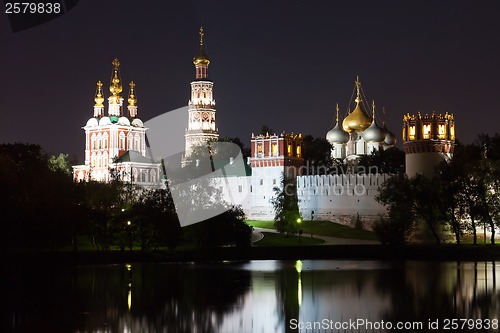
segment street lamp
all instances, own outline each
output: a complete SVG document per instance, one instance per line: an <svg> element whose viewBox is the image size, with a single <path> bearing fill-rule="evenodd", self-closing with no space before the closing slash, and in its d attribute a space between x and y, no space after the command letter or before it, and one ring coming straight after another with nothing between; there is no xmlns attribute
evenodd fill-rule
<svg viewBox="0 0 500 333"><path fill-rule="evenodd" d="M132 241L132 234L131 221L129 221L131 220L127 221L128 230L129 246L129 250L131 251L133 246Z"/></svg>
<svg viewBox="0 0 500 333"><path fill-rule="evenodd" d="M299 242L301 246L301 236L303 232L303 231L300 227L299 230ZM303 220L299 217L300 218L296 218L298 219L296 220L299 225L302 221Z"/></svg>
<svg viewBox="0 0 500 333"><path fill-rule="evenodd" d="M312 231L313 227L314 211L311 211L311 230L310 228L311 234L311 238L313 238L313 229Z"/></svg>

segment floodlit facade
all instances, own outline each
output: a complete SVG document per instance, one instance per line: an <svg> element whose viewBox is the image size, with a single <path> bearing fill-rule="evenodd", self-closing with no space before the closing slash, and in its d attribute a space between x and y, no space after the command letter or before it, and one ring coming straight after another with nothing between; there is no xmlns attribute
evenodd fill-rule
<svg viewBox="0 0 500 333"><path fill-rule="evenodd" d="M455 127L453 114L437 114L435 113L422 115L419 113L416 115L410 115L409 113L403 116L403 124L402 133L404 145L406 164L406 173L409 177L413 177L418 174L422 174L427 177L432 177L436 166L443 161L448 161L452 158L455 144Z"/></svg>
<svg viewBox="0 0 500 333"><path fill-rule="evenodd" d="M93 115L83 128L85 132L85 161L83 165L73 166L73 177L75 181L95 181L110 182L113 178L147 187L156 186L160 183L160 163L154 163L147 155L146 139L145 135L147 129L137 115L138 108L135 90L136 85L132 80L129 85L129 93L127 111L124 111L124 98L120 95L123 89L120 76L120 62L115 58L112 63L113 67L109 91L107 114L105 111L103 89L103 83L98 81L94 100Z"/></svg>

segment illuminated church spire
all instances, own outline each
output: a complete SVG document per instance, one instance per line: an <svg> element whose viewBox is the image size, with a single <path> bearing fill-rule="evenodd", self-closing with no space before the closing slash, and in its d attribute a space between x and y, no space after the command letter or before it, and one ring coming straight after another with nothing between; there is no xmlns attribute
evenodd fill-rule
<svg viewBox="0 0 500 333"><path fill-rule="evenodd" d="M102 87L103 85L100 79L97 83L96 93L96 97L94 99L95 103L94 108L94 117L99 118L103 116L104 114L104 108L103 101L104 103L104 98L102 94Z"/></svg>
<svg viewBox="0 0 500 333"><path fill-rule="evenodd" d="M132 80L129 84L130 90L129 88L128 107L129 117L134 119L137 115L137 98L135 95L135 88L136 84Z"/></svg>
<svg viewBox="0 0 500 333"><path fill-rule="evenodd" d="M122 87L119 73L119 69L120 63L116 57L112 62L113 68L111 81L109 90L110 90L111 95L108 99L109 105L108 112L109 116L113 116L118 117L121 115L121 108L123 104L123 99L120 94L122 91Z"/></svg>
<svg viewBox="0 0 500 333"><path fill-rule="evenodd" d="M208 77L207 68L208 70L208 65L210 64L210 60L208 56L205 52L204 46L204 42L203 38L204 36L204 32L203 27L200 27L199 36L199 42L198 51L196 55L193 59L193 64L195 65L196 69L196 79L203 79Z"/></svg>
<svg viewBox="0 0 500 333"><path fill-rule="evenodd" d="M205 143L210 140L216 140L218 137L218 131L215 124L215 101L213 97L213 82L207 78L207 70L210 60L206 54L204 48L204 31L201 26L199 33L199 45L197 54L193 59L193 63L196 68L196 79L191 82L191 97L188 104L188 126L185 135L186 143L184 163L188 160L194 146Z"/></svg>

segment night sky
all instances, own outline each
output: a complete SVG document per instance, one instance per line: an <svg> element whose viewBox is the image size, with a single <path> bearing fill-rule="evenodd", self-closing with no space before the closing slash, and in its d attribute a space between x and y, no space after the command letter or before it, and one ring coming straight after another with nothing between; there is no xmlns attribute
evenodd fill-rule
<svg viewBox="0 0 500 333"><path fill-rule="evenodd" d="M81 128L92 115L97 80L103 80L107 99L113 57L119 57L124 85L123 97L128 97L128 81L136 81L140 119L145 121L163 113L186 105L190 95L190 83L196 75L192 61L197 48L199 26L204 25L207 52L211 59L209 78L214 81L214 93L217 104L217 125L221 136L239 136L248 147L250 134L258 131L263 123L278 132L285 131L324 137L332 125L337 101L344 115L358 74L368 100L374 99L379 109L385 107L388 126L397 136L400 144L402 116L406 113L450 112L455 114L457 139L471 144L480 132L491 133L499 132L500 54L500 2L496 1L274 1L93 1L85 0L61 17L33 28L13 33L6 14L0 14L0 109L2 120L0 143L17 142L39 143L49 153L65 152L82 162L84 151L84 132Z"/></svg>

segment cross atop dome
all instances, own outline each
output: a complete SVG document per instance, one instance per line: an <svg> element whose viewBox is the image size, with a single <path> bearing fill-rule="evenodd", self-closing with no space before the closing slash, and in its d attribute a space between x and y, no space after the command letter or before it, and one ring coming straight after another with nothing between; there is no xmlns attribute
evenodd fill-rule
<svg viewBox="0 0 500 333"><path fill-rule="evenodd" d="M195 65L196 69L196 78L199 79L207 78L207 68L210 63L210 59L206 53L204 47L204 31L203 27L200 27L199 34L199 42L198 49L197 53L193 59L193 64Z"/></svg>

